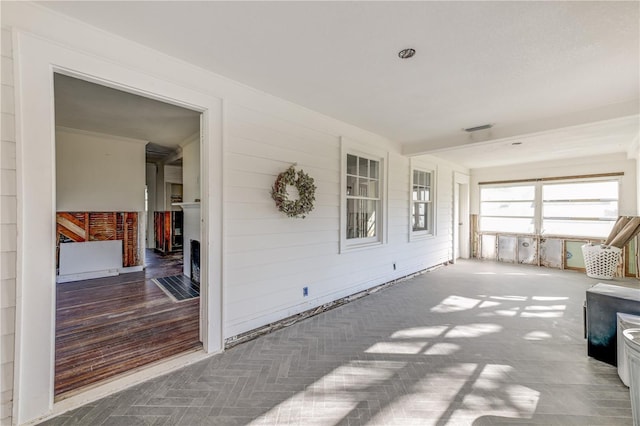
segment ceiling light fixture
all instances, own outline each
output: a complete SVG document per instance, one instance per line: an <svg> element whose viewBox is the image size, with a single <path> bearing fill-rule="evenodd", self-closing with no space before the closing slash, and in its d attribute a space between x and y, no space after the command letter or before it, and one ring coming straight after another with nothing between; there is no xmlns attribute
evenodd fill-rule
<svg viewBox="0 0 640 426"><path fill-rule="evenodd" d="M476 131L489 129L493 127L493 124L487 124L483 125L467 128L462 129L467 132L474 132Z"/></svg>
<svg viewBox="0 0 640 426"><path fill-rule="evenodd" d="M511 145L515 146L520 145L522 145L522 142L518 141L514 142L513 141Z"/></svg>
<svg viewBox="0 0 640 426"><path fill-rule="evenodd" d="M416 52L415 49L411 48L407 48L402 50L398 53L398 56L402 59L406 59L410 58L414 56Z"/></svg>

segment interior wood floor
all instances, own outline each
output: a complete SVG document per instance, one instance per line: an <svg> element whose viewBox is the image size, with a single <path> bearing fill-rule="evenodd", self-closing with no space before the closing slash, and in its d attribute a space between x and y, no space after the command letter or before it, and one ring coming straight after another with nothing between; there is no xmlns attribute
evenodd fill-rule
<svg viewBox="0 0 640 426"><path fill-rule="evenodd" d="M58 398L69 392L116 376L141 366L187 351L201 349L199 338L199 298L175 303L150 279L182 273L182 255L161 256L148 249L146 271L105 278L58 284L57 289L56 330L55 394Z"/></svg>

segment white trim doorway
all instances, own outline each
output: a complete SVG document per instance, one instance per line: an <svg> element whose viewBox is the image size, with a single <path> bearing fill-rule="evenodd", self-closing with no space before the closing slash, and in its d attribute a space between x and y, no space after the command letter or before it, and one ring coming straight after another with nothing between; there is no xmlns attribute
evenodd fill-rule
<svg viewBox="0 0 640 426"><path fill-rule="evenodd" d="M453 219L452 227L453 233L452 237L453 251L452 260L455 264L456 259L460 258L467 259L470 257L470 234L469 211L469 202L470 180L470 176L457 172L453 172L453 194L454 192Z"/></svg>
<svg viewBox="0 0 640 426"><path fill-rule="evenodd" d="M55 410L53 397L55 325L55 254L53 249L55 238L55 134L53 76L56 72L202 112L201 190L202 194L201 258L206 260L202 265L201 328L205 353L214 353L223 350L222 320L222 99L180 86L169 81L106 59L71 49L16 30L13 37L16 67L16 115L18 210L17 283L16 340L16 374L14 380L14 422L20 424L50 415Z"/></svg>

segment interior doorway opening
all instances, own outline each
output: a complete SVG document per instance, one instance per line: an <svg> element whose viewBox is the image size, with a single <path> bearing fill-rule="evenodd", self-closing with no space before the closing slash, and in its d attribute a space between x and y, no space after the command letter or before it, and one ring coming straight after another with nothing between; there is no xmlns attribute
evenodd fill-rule
<svg viewBox="0 0 640 426"><path fill-rule="evenodd" d="M55 398L60 400L104 381L178 354L203 349L200 325L200 257L192 255L194 246L198 247L201 240L200 197L200 113L60 74L54 74L56 141L56 283Z"/></svg>

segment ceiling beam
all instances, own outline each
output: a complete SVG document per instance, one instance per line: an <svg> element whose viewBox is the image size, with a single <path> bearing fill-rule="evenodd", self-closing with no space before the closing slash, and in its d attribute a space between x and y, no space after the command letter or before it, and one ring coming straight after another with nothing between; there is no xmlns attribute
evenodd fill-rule
<svg viewBox="0 0 640 426"><path fill-rule="evenodd" d="M413 142L406 142L402 144L402 154L408 156L415 156L434 153L472 145L503 140L515 139L528 135L556 130L568 127L577 126L620 118L640 115L640 99L613 104L598 108L576 112L560 116L550 117L545 119L512 125L503 127L498 124L489 129L468 133L461 129L456 135L437 139L429 139Z"/></svg>

